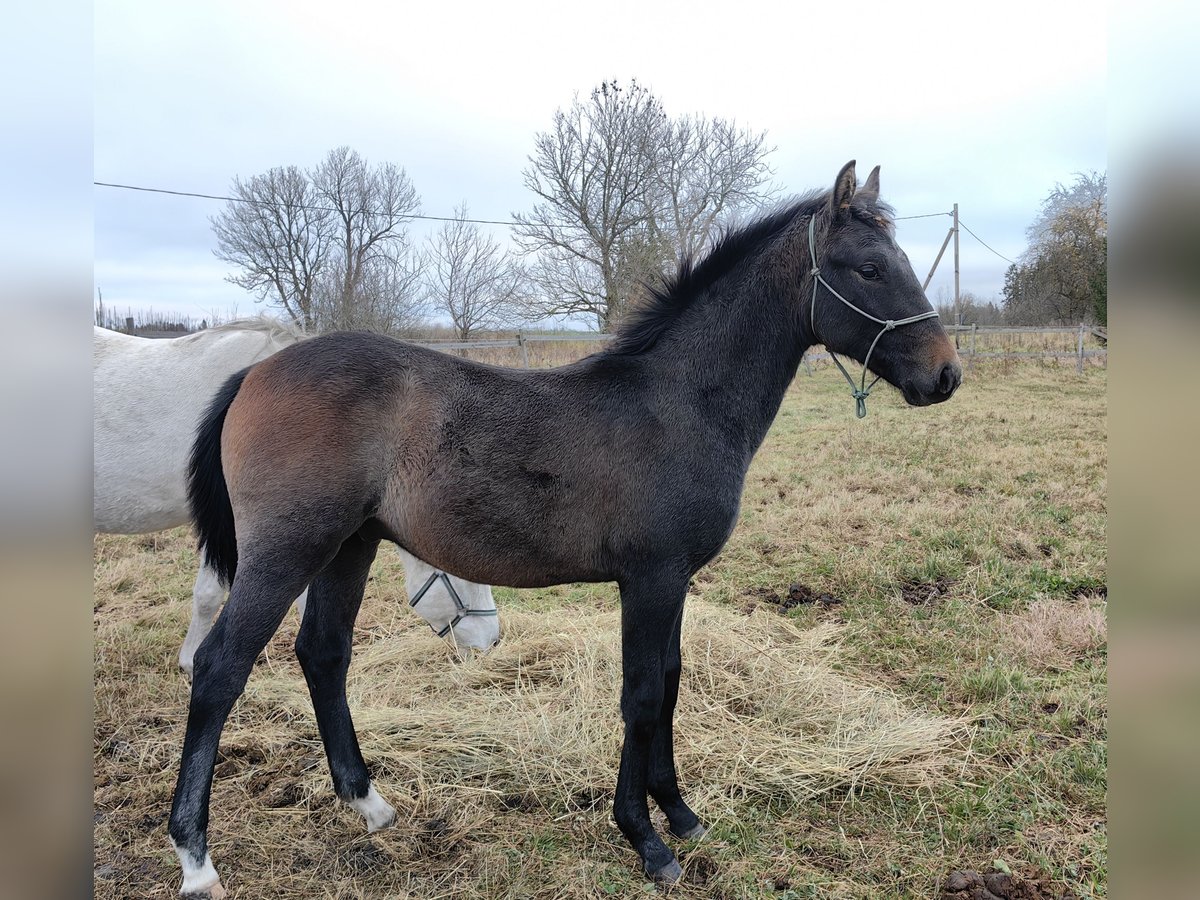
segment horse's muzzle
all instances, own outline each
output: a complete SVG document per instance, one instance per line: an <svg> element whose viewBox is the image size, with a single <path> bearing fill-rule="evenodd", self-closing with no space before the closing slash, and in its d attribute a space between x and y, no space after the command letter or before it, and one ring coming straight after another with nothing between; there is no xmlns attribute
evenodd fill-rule
<svg viewBox="0 0 1200 900"><path fill-rule="evenodd" d="M962 368L958 359L944 362L927 381L914 379L907 382L902 386L901 390L907 403L913 406L926 406L946 401L951 397L960 385L962 380Z"/></svg>

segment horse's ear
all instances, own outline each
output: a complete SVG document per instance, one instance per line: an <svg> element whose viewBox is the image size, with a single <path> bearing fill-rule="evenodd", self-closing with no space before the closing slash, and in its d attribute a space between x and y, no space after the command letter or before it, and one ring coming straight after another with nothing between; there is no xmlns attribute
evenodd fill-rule
<svg viewBox="0 0 1200 900"><path fill-rule="evenodd" d="M855 168L856 160L851 160L838 173L830 201L831 212L836 215L840 211L848 209L857 187Z"/></svg>
<svg viewBox="0 0 1200 900"><path fill-rule="evenodd" d="M876 165L872 170L868 176L860 192L873 195L878 198L880 190L880 166Z"/></svg>

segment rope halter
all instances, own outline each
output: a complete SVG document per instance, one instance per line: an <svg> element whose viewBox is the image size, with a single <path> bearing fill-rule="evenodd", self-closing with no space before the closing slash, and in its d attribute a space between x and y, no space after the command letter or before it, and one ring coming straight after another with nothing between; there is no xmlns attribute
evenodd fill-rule
<svg viewBox="0 0 1200 900"><path fill-rule="evenodd" d="M467 616L497 616L498 612L496 608L484 610L468 608L460 598L449 577L445 572L435 571L429 576L420 589L410 600L409 605L414 609L430 588L440 578L443 582L457 609L457 614L446 626L439 631L430 622L430 627L439 638L444 637Z"/></svg>
<svg viewBox="0 0 1200 900"><path fill-rule="evenodd" d="M865 381L871 356L882 335L901 326L937 317L938 313L934 310L897 320L886 320L878 318L863 310L838 293L822 276L815 254L815 214L809 221L809 248L812 265L811 274L813 278L813 295L810 307L810 325L814 339L819 340L815 327L815 313L818 285L823 284L831 294L856 313L882 326L872 342L864 360L861 380L858 386L830 348L830 356L849 384L856 403L856 416L861 419L867 415L866 399L881 376L877 375L869 386Z"/></svg>

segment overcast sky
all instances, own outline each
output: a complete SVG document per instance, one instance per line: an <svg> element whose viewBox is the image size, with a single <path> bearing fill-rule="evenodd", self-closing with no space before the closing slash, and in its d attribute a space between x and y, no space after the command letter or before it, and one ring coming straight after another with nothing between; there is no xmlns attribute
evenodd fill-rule
<svg viewBox="0 0 1200 900"><path fill-rule="evenodd" d="M884 196L902 216L948 211L957 201L962 221L1001 255L1014 259L1025 249L1025 231L1051 187L1080 171L1106 171L1106 9L1092 2L929 3L721 4L606 1L602 4L526 3L209 2L189 5L102 0L95 4L94 180L223 195L235 176L248 177L279 165L312 166L336 145L350 145L372 162L391 161L407 169L427 215L448 215L464 200L475 218L504 219L533 205L521 178L536 133L550 128L554 111L605 79L637 80L661 98L669 113L722 116L768 134L777 181L786 196L829 186L842 163L857 158L861 177L880 163ZM230 268L215 258L209 219L220 202L95 187L95 281L110 309L174 311L195 317L257 312L253 296L224 281ZM962 232L961 287L987 299L998 295L1008 263ZM941 217L900 222L899 240L923 279L951 223ZM949 253L928 292L935 301L953 286ZM416 223L412 233L420 239L436 226Z"/></svg>

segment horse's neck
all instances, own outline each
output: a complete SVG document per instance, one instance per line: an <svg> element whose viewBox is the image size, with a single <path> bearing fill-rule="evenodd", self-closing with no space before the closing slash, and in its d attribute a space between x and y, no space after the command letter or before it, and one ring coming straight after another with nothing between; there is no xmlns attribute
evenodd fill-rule
<svg viewBox="0 0 1200 900"><path fill-rule="evenodd" d="M776 415L787 390L810 343L802 313L807 273L792 263L791 236L784 236L772 247L760 252L745 275L730 273L712 285L685 310L659 343L647 353L649 365L672 375L692 389L693 401L705 407L706 415L719 420L722 430L740 437L751 455L760 445Z"/></svg>

